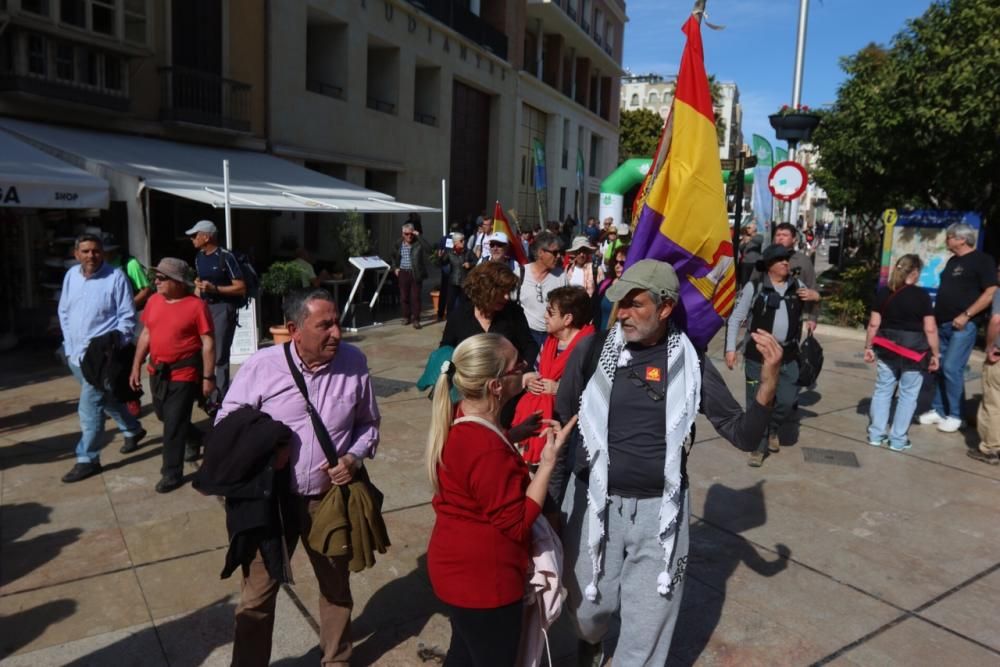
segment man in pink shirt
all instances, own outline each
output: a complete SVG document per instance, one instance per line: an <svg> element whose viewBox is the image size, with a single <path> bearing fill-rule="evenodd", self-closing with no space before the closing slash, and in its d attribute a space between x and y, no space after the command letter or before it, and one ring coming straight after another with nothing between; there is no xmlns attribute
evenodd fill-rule
<svg viewBox="0 0 1000 667"><path fill-rule="evenodd" d="M326 427L338 455L338 465L330 468L285 358L283 345L260 350L239 369L217 417L217 421L244 405L252 405L291 428L290 461L293 468L290 485L295 507L294 516L284 518L286 527L291 533L290 552L300 536L315 572L320 588L320 643L323 665L348 665L351 653L350 620L352 605L347 557L328 557L312 550L307 541L314 511L332 485L347 485L359 471L365 458L373 458L379 439L380 416L371 384L366 358L358 348L342 342L337 304L327 291L320 289L285 297L285 323L292 337L291 354L304 379L310 399ZM278 583L269 577L259 552L243 582L241 600L236 612L233 666L268 664Z"/></svg>

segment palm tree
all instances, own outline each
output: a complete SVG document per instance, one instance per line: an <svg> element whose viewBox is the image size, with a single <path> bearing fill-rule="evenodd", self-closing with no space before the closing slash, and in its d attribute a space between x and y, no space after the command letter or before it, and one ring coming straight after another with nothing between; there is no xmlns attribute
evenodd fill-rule
<svg viewBox="0 0 1000 667"><path fill-rule="evenodd" d="M708 76L713 109L719 109L722 103L722 91L721 86L718 82L714 74ZM723 146L726 129L726 121L717 112L715 115L715 125L717 133L718 144Z"/></svg>

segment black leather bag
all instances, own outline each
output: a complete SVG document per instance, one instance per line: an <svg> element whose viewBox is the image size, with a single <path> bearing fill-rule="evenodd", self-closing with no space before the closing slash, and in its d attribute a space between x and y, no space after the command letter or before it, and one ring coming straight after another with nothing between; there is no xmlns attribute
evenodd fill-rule
<svg viewBox="0 0 1000 667"><path fill-rule="evenodd" d="M810 332L801 344L799 350L798 362L799 364L799 376L797 384L802 387L809 387L815 383L822 369L824 360L824 355L822 347Z"/></svg>

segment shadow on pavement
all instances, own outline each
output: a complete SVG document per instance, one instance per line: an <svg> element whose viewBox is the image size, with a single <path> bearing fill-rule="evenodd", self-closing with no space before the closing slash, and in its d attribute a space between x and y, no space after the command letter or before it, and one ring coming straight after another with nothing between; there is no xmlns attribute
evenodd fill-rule
<svg viewBox="0 0 1000 667"><path fill-rule="evenodd" d="M46 463L62 460L70 462L76 459L74 451L80 437L79 433L73 432L7 445L0 449L0 471L8 470L23 465Z"/></svg>
<svg viewBox="0 0 1000 667"><path fill-rule="evenodd" d="M28 410L0 417L0 434L28 427L35 426L48 421L56 420L77 412L77 400L73 399L32 405Z"/></svg>
<svg viewBox="0 0 1000 667"><path fill-rule="evenodd" d="M9 504L0 507L0 525L3 529L0 533L0 586L5 586L18 580L47 562L57 557L63 548L76 541L83 531L77 527L39 535L27 540L16 541L23 535L36 526L48 523L52 508L35 502Z"/></svg>
<svg viewBox="0 0 1000 667"><path fill-rule="evenodd" d="M764 481L760 481L753 486L736 490L717 483L708 490L703 517L691 526L688 578L684 593L683 605L675 631L668 665L683 666L695 664L703 652L720 620L726 597L727 581L742 563L761 576L772 577L786 569L791 552L785 544L776 545L777 557L772 562L763 558L752 544L737 534L766 524L767 516L763 490Z"/></svg>
<svg viewBox="0 0 1000 667"><path fill-rule="evenodd" d="M227 596L186 615L133 633L109 645L67 663L65 667L86 667L158 664L163 661L151 657L146 653L151 646L167 647L166 663L171 665L194 666L204 664L206 660L218 647L228 644L231 640L231 633L217 631L221 627L231 626L236 604L226 602Z"/></svg>
<svg viewBox="0 0 1000 667"><path fill-rule="evenodd" d="M443 607L432 591L426 569L426 554L419 556L417 567L406 575L388 582L372 595L361 614L352 623L352 633L354 637L368 637L363 641L355 644L351 660L352 664L365 665L378 664L382 656L407 640L420 635L432 614L443 612ZM414 662L419 664L415 655Z"/></svg>
<svg viewBox="0 0 1000 667"><path fill-rule="evenodd" d="M0 627L4 628L0 636L0 660L7 657L23 647L29 644L38 637L51 625L69 617L76 611L77 605L75 601L67 599L60 599L44 603L38 606L15 613L9 616L0 615Z"/></svg>

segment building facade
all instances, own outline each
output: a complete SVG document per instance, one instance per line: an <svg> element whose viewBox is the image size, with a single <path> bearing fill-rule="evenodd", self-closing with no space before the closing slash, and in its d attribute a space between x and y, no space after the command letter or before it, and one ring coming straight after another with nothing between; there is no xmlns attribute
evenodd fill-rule
<svg viewBox="0 0 1000 667"><path fill-rule="evenodd" d="M670 111L673 102L676 79L654 74L628 74L621 79L621 89L620 106L621 110L647 109L656 113L665 121ZM723 123L723 132L719 147L720 159L735 158L743 147L742 122L742 109L739 99L739 90L737 84L730 82L721 82L716 84L717 98L715 108L716 119Z"/></svg>
<svg viewBox="0 0 1000 667"><path fill-rule="evenodd" d="M582 216L596 208L600 180L614 168L617 152L618 94L625 9L621 0L499 0L490 2L431 0L289 0L271 14L269 137L275 154L306 160L307 166L418 204L442 206L442 180L447 184L446 213L450 224L491 211L496 200L516 212L520 223L529 226L574 213L578 199ZM383 216L371 220L381 253L398 235L398 220ZM443 229L440 215L433 222L436 235Z"/></svg>

